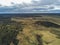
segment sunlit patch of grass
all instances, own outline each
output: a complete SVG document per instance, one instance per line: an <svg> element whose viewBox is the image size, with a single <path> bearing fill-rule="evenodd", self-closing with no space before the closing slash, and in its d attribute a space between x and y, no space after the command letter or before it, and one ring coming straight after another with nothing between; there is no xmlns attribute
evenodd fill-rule
<svg viewBox="0 0 60 45"><path fill-rule="evenodd" d="M49 44L50 45L60 45L60 39L56 39L55 41Z"/></svg>

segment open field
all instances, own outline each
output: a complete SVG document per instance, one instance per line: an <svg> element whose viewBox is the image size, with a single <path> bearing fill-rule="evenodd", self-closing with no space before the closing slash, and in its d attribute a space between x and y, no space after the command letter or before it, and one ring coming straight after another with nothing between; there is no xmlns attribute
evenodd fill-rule
<svg viewBox="0 0 60 45"><path fill-rule="evenodd" d="M58 16L52 16L44 15L40 15L42 16L28 17L20 17L18 16L14 17L16 16L9 18L1 18L0 21L0 45L60 45L60 17Z"/></svg>

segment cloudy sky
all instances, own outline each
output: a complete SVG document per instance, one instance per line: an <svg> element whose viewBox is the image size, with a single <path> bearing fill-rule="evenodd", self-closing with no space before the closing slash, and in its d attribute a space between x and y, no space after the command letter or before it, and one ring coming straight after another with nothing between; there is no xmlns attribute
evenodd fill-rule
<svg viewBox="0 0 60 45"><path fill-rule="evenodd" d="M41 13L60 13L60 0L0 0L0 13L15 13L13 12L18 13L34 13L32 12Z"/></svg>

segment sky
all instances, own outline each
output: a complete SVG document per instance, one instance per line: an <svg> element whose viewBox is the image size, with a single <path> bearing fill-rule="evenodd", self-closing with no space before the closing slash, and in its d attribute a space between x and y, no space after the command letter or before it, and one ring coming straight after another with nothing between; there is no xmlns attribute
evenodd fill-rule
<svg viewBox="0 0 60 45"><path fill-rule="evenodd" d="M0 13L60 13L60 0L0 0Z"/></svg>

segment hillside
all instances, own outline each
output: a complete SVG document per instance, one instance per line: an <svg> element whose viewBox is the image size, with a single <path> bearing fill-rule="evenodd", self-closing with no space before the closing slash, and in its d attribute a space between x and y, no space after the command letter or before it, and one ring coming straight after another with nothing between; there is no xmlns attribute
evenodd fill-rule
<svg viewBox="0 0 60 45"><path fill-rule="evenodd" d="M11 19L7 18L8 19L4 18L3 20L0 20L0 45L60 45L60 17L58 18L59 17L49 16L46 15L46 16L43 15L39 17L11 17Z"/></svg>

